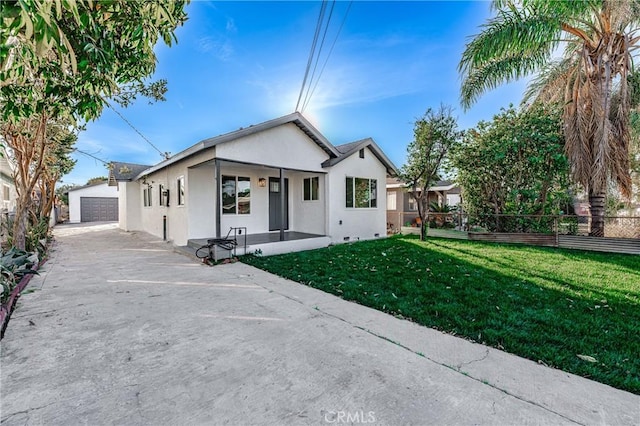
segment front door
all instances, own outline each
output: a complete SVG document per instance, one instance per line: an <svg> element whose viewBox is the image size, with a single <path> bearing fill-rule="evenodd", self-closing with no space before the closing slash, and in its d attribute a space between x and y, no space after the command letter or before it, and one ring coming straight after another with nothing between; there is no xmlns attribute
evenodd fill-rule
<svg viewBox="0 0 640 426"><path fill-rule="evenodd" d="M280 230L281 211L281 201L280 197L281 193L280 182L279 178L269 177L269 231ZM288 179L284 178L284 194L285 203L284 214L285 220L284 227L285 231L289 228L288 223Z"/></svg>

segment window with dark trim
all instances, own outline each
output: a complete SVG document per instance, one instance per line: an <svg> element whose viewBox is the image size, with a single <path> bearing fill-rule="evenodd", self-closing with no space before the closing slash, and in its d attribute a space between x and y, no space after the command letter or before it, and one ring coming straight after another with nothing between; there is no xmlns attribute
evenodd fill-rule
<svg viewBox="0 0 640 426"><path fill-rule="evenodd" d="M363 148L359 150L359 158L365 158L365 149Z"/></svg>
<svg viewBox="0 0 640 426"><path fill-rule="evenodd" d="M164 206L165 204L164 189L164 185L160 184L159 185L159 193L158 191L159 199L159 204L160 206Z"/></svg>
<svg viewBox="0 0 640 426"><path fill-rule="evenodd" d="M251 192L250 177L222 176L222 214L250 214L250 204Z"/></svg>
<svg viewBox="0 0 640 426"><path fill-rule="evenodd" d="M346 177L346 202L345 206L348 208L377 208L377 180L373 179L352 177Z"/></svg>
<svg viewBox="0 0 640 426"><path fill-rule="evenodd" d="M177 204L180 205L184 205L185 203L185 187L184 176L180 176L177 180Z"/></svg>
<svg viewBox="0 0 640 426"><path fill-rule="evenodd" d="M143 201L144 207L151 207L152 205L152 189L151 185L146 185L146 186L143 190Z"/></svg>
<svg viewBox="0 0 640 426"><path fill-rule="evenodd" d="M303 201L315 201L319 200L319 177L312 177L303 179Z"/></svg>

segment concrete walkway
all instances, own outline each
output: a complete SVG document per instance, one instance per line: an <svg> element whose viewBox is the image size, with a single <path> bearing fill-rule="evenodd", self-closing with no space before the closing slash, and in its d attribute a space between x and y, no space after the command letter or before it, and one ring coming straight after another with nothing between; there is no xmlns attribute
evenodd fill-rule
<svg viewBox="0 0 640 426"><path fill-rule="evenodd" d="M3 425L158 424L378 424L382 425L427 424L585 424L640 425L640 397L495 350L415 325L238 263L210 268L174 252L169 245L146 234L121 232L112 225L58 227L52 257L27 288L38 290L22 296L2 342L1 367L1 420Z"/></svg>

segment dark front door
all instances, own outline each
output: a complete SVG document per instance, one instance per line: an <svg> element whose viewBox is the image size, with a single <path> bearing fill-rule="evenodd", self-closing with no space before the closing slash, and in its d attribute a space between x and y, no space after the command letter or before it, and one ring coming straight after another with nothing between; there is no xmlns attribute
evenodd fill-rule
<svg viewBox="0 0 640 426"><path fill-rule="evenodd" d="M269 231L279 230L282 210L281 207L281 201L280 194L281 196L280 179L271 177L269 179ZM285 230L289 228L288 223L288 179L284 178L284 193L283 193L285 201L284 208L284 228Z"/></svg>

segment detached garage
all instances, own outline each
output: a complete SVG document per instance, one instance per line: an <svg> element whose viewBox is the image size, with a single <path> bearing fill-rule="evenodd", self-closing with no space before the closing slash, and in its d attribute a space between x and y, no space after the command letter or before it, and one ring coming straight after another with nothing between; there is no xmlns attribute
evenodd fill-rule
<svg viewBox="0 0 640 426"><path fill-rule="evenodd" d="M118 194L117 187L109 186L107 181L76 188L69 190L69 220L72 223L85 222L110 221L118 221Z"/></svg>

